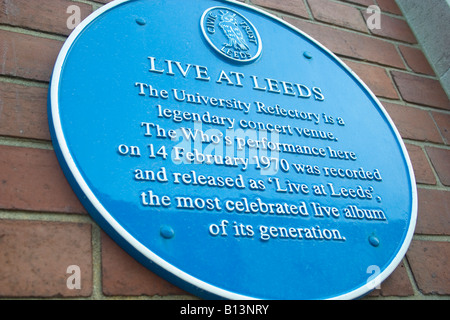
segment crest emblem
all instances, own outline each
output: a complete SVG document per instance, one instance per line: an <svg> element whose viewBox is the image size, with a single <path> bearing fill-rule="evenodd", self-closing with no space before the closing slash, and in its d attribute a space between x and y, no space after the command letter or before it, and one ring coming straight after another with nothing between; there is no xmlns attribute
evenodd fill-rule
<svg viewBox="0 0 450 320"><path fill-rule="evenodd" d="M241 14L229 8L223 7L214 7L206 10L202 16L201 21L201 28L204 36L207 41L212 47L219 54L235 61L244 62L250 62L255 60L261 55L262 47L260 36L257 30L251 22Z"/></svg>

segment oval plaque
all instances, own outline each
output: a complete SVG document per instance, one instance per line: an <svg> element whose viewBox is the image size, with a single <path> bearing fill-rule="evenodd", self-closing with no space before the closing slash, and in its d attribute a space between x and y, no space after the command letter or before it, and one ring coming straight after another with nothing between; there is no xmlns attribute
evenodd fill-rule
<svg viewBox="0 0 450 320"><path fill-rule="evenodd" d="M399 134L378 100L353 72L328 50L298 29L266 13L237 2L204 0L128 1L113 1L94 13L70 35L57 60L50 86L49 115L54 147L67 178L89 213L110 236L142 264L177 285L201 297L236 299L344 299L360 297L373 289L395 269L405 254L413 235L417 210L417 197L411 164Z"/></svg>

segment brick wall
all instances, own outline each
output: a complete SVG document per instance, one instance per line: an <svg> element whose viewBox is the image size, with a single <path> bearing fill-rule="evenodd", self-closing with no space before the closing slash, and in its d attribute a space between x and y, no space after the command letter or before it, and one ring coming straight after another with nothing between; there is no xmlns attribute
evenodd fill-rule
<svg viewBox="0 0 450 320"><path fill-rule="evenodd" d="M70 188L57 162L50 139L46 109L48 84L56 57L70 31L67 27L68 7L75 4L79 7L83 18L109 1L105 0L86 1L54 0L31 1L27 0L8 0L0 3L0 297L26 298L77 297L100 299L132 297L137 298L192 298L188 294L166 282L141 266L120 249L90 218ZM245 0L244 2L267 10L309 34L342 58L367 84L378 97L393 119L405 142L412 161L418 186L419 207L417 228L410 248L400 267L369 298L433 298L448 299L450 295L450 146L450 103L414 36L394 0ZM365 21L368 17L364 10L374 3L382 9L381 29L369 30ZM67 280L72 273L66 269L72 265L79 265L81 273L81 289L68 289Z"/></svg>

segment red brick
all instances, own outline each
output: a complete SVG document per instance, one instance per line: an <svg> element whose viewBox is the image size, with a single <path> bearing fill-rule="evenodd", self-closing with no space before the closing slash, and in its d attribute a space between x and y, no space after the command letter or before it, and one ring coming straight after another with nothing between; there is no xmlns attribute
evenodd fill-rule
<svg viewBox="0 0 450 320"><path fill-rule="evenodd" d="M432 115L440 131L440 132L444 139L446 144L450 144L450 115L441 113L433 112Z"/></svg>
<svg viewBox="0 0 450 320"><path fill-rule="evenodd" d="M399 18L393 17L383 14L380 16L381 28L374 28L370 30L372 34L390 39L392 39L414 44L418 42L406 21ZM363 14L366 20L373 14L365 12L364 10Z"/></svg>
<svg viewBox="0 0 450 320"><path fill-rule="evenodd" d="M414 295L414 291L403 263L401 263L394 271L385 281L380 284L380 289L376 289L369 294L370 297L379 296L390 296L405 297Z"/></svg>
<svg viewBox="0 0 450 320"><path fill-rule="evenodd" d="M428 112L417 108L398 105L398 104L383 102L383 104L394 122L402 137L407 139L423 141L427 141L439 143L443 142L438 130L433 120Z"/></svg>
<svg viewBox="0 0 450 320"><path fill-rule="evenodd" d="M376 4L374 0L341 0L344 2L356 4L368 7L368 6Z"/></svg>
<svg viewBox="0 0 450 320"><path fill-rule="evenodd" d="M379 7L380 7L382 11L391 13L399 15L402 15L402 13L400 9L396 3L395 0L377 0L377 3Z"/></svg>
<svg viewBox="0 0 450 320"><path fill-rule="evenodd" d="M424 152L421 147L409 144L406 144L406 147L413 166L415 177L417 183L433 185L437 184L436 183L436 179L429 163L426 157Z"/></svg>
<svg viewBox="0 0 450 320"><path fill-rule="evenodd" d="M252 0L253 4L264 7L270 9L295 15L300 17L309 18L309 15L306 6L302 0L285 0L281 1L265 0Z"/></svg>
<svg viewBox="0 0 450 320"><path fill-rule="evenodd" d="M2 108L0 108L0 135L15 137L46 140L50 140L50 135L48 126L47 111L47 88L30 87L16 84L5 83L1 83L0 88L0 99L2 102Z"/></svg>
<svg viewBox="0 0 450 320"><path fill-rule="evenodd" d="M347 28L369 33L365 22L359 10L352 6L338 3L327 0L308 0L308 3L311 9L313 16L316 20L332 24L341 26Z"/></svg>
<svg viewBox="0 0 450 320"><path fill-rule="evenodd" d="M0 208L14 210L40 211L74 213L85 213L85 210L72 190L63 174L56 157L53 151L47 150L5 146L0 146Z"/></svg>
<svg viewBox="0 0 450 320"><path fill-rule="evenodd" d="M403 99L409 102L417 104L430 106L450 110L450 103L448 98L439 81L402 72L392 71L391 73Z"/></svg>
<svg viewBox="0 0 450 320"><path fill-rule="evenodd" d="M447 186L450 186L450 150L431 147L426 147L426 151L429 156L433 166L437 173L441 183Z"/></svg>
<svg viewBox="0 0 450 320"><path fill-rule="evenodd" d="M361 60L373 62L402 69L405 69L403 62L394 45L388 42L364 35L331 27L316 24L297 19L293 19L288 17L284 17L285 20L316 39L330 50L336 54Z"/></svg>
<svg viewBox="0 0 450 320"><path fill-rule="evenodd" d="M0 296L7 297L71 297L90 296L92 292L92 265L91 228L90 224L82 224L51 222L41 222L0 220ZM68 267L74 264L80 268L81 289L68 289L67 280L74 272L67 273Z"/></svg>
<svg viewBox="0 0 450 320"><path fill-rule="evenodd" d="M394 86L392 82L384 68L355 62L347 60L343 60L367 85L376 96L381 97L395 99L399 98Z"/></svg>
<svg viewBox="0 0 450 320"><path fill-rule="evenodd" d="M448 268L450 261L449 262L450 252L450 243L446 242L422 241L417 240L413 241L407 253L407 257L419 289L425 294L435 294L446 295L450 294L450 269Z"/></svg>
<svg viewBox="0 0 450 320"><path fill-rule="evenodd" d="M414 48L400 45L399 48L407 64L414 72L419 73L430 75L435 75L435 74L427 59L421 50Z"/></svg>
<svg viewBox="0 0 450 320"><path fill-rule="evenodd" d="M450 192L448 191L426 189L418 188L418 218L415 233L419 234L434 235L450 235Z"/></svg>
<svg viewBox="0 0 450 320"><path fill-rule="evenodd" d="M130 256L113 241L109 236L102 232L102 273L103 293L108 296L123 295L135 296L144 295L152 296L157 295L161 296L174 295L187 295L186 292L176 287L147 269Z"/></svg>
<svg viewBox="0 0 450 320"><path fill-rule="evenodd" d="M8 31L0 30L0 75L11 76L35 80L49 82L55 61L64 42L43 38Z"/></svg>
<svg viewBox="0 0 450 320"><path fill-rule="evenodd" d="M81 20L84 20L92 11L92 6L82 3L77 3L67 0L52 0L40 1L18 0L10 0L0 2L0 23L15 26L59 34L68 35L73 31L67 27L67 21L72 14L67 12L69 6L74 5L78 6L80 9Z"/></svg>

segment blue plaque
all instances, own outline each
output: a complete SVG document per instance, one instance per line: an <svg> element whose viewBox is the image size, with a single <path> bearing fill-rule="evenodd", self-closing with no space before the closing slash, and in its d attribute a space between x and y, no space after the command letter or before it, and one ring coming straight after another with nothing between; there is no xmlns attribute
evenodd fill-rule
<svg viewBox="0 0 450 320"><path fill-rule="evenodd" d="M326 48L300 30L271 15L238 2L203 0L117 0L96 11L70 34L57 60L50 85L49 118L55 150L67 178L85 207L99 225L130 254L147 267L175 284L201 297L233 299L353 299L369 293L394 270L405 254L413 235L417 212L417 197L413 172L406 150L394 125L376 97L356 75Z"/></svg>

